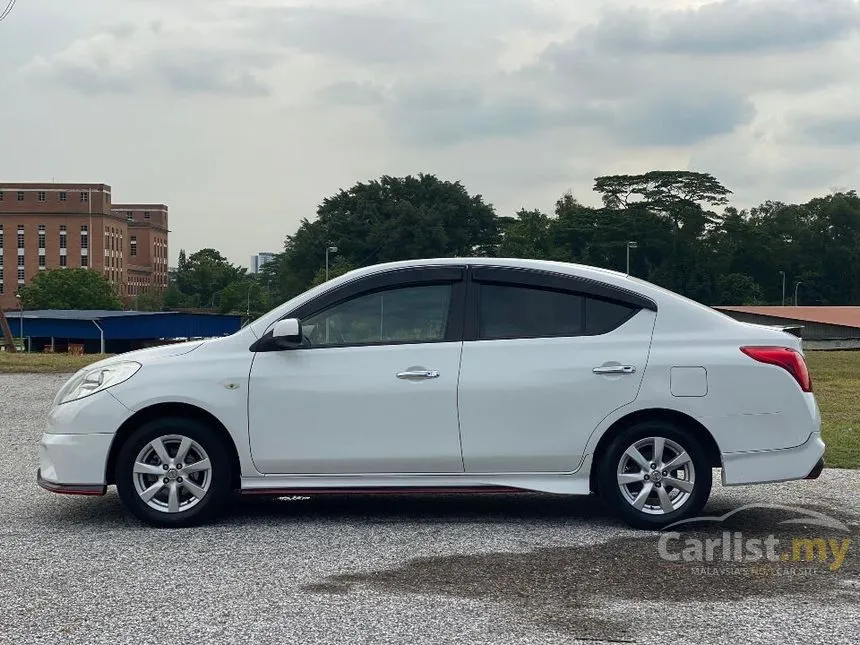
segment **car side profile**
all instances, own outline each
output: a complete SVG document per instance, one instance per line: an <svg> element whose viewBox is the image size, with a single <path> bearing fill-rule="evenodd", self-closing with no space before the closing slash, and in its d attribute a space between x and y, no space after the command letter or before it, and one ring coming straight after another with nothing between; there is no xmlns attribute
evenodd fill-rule
<svg viewBox="0 0 860 645"><path fill-rule="evenodd" d="M450 258L382 264L353 271L312 289L269 312L231 336L136 351L102 360L76 373L56 394L40 444L39 485L58 493L101 495L113 484L126 508L142 521L165 528L200 524L223 510L230 495L391 491L395 492L532 491L566 495L599 494L627 524L656 529L698 514L710 496L713 468L721 468L723 486L816 478L824 466L820 419L799 338L777 329L741 322L647 282L611 271L573 264L518 259Z"/></svg>

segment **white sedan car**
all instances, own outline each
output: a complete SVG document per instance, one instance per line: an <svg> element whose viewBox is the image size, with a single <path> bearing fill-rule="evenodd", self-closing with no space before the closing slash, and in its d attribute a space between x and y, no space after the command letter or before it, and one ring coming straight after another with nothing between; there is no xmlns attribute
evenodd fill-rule
<svg viewBox="0 0 860 645"><path fill-rule="evenodd" d="M616 272L578 265L526 260L453 258L384 264L354 271L301 294L228 337L132 352L100 361L76 373L56 395L40 445L39 484L58 493L103 495L111 484L132 514L154 526L186 526L214 518L233 493L274 495L361 492L462 492L535 491L566 495L598 494L630 525L656 529L699 513L710 494L713 468L721 467L723 486L815 478L824 466L819 412L798 338L779 330L743 323L654 285Z"/></svg>

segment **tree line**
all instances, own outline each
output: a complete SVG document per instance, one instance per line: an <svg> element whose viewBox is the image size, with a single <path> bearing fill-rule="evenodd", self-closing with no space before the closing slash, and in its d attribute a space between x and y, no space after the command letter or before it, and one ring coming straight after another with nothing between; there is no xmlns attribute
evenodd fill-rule
<svg viewBox="0 0 860 645"><path fill-rule="evenodd" d="M436 257L514 257L566 261L625 271L629 251L630 273L708 305L782 304L784 273L786 304L792 303L796 289L801 305L846 305L860 303L860 199L855 191L837 192L795 205L772 200L747 210L730 205L732 192L710 174L687 171L654 171L642 174L597 176L593 189L601 197L601 206L584 205L569 192L559 197L552 212L524 208L513 215L501 215L480 195L471 195L460 182L442 180L431 174L401 177L388 176L355 185L321 201L314 219L303 219L295 233L286 237L283 250L255 276L228 261L218 250L207 248L187 256L183 251L167 292L162 297L146 296L141 309L191 307L257 315L325 280L328 248L329 277L379 262Z"/></svg>

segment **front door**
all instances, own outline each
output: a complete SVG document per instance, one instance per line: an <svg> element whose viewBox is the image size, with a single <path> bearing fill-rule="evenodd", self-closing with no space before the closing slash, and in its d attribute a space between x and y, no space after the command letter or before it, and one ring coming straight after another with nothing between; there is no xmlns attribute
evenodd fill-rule
<svg viewBox="0 0 860 645"><path fill-rule="evenodd" d="M565 289L545 288L537 278L533 286L521 279L515 284L475 282L475 339L464 342L459 387L459 405L464 462L466 473L511 472L570 472L580 463L588 437L604 417L636 398L647 360L656 313L633 304L613 301Z"/></svg>
<svg viewBox="0 0 860 645"><path fill-rule="evenodd" d="M463 289L460 281L413 282L354 294L302 319L305 346L295 350L257 352L252 366L249 388L249 427L252 457L259 471L269 474L432 473L463 472L457 409L457 383L462 346L458 316L461 321Z"/></svg>

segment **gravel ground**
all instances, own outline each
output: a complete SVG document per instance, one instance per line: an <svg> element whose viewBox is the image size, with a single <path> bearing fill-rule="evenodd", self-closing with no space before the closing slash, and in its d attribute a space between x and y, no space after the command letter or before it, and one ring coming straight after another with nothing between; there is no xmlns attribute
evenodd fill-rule
<svg viewBox="0 0 860 645"><path fill-rule="evenodd" d="M515 496L369 497L236 501L230 514L216 525L190 530L158 531L139 525L124 512L113 490L102 499L51 495L35 485L37 442L48 403L65 376L0 374L0 481L4 487L0 542L0 643L176 643L537 643L614 642L857 643L860 634L860 544L851 543L841 568L829 571L830 562L782 563L760 568L717 561L704 573L690 563L670 563L657 557L658 534L627 530L605 514L597 500L525 495ZM775 535L789 542L793 535L855 541L860 529L860 472L826 470L818 481L732 489L716 487L706 514L719 515L750 503L800 506L843 521L849 530L778 523L798 513L776 509L750 508L719 524L700 527L685 537L719 537L723 531L742 531L745 537Z"/></svg>

